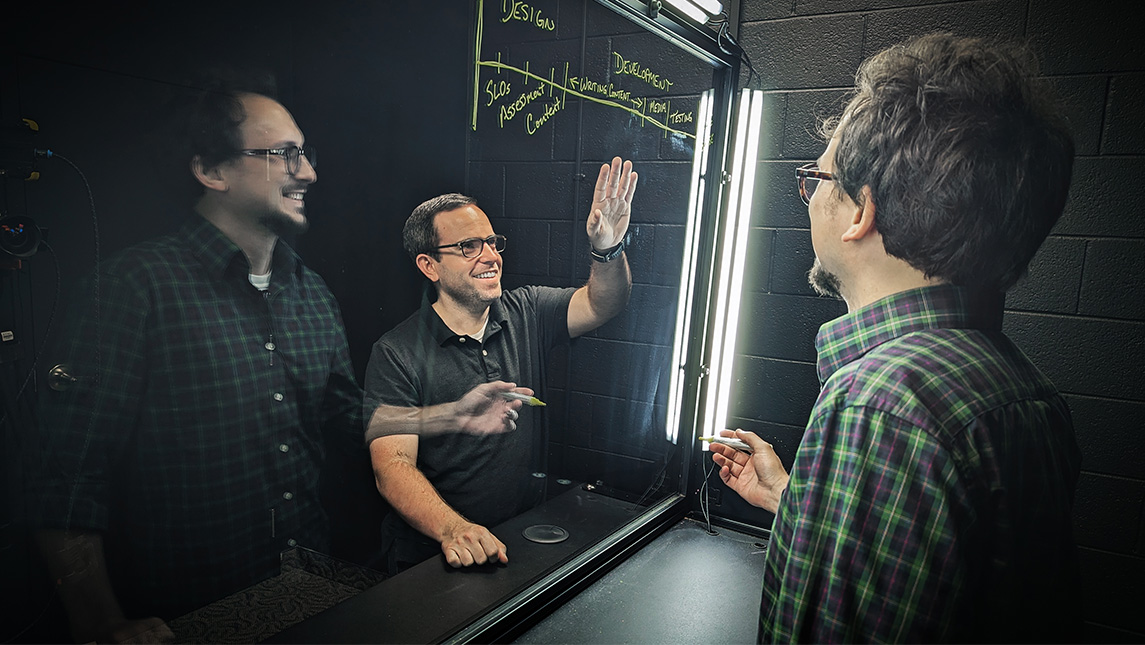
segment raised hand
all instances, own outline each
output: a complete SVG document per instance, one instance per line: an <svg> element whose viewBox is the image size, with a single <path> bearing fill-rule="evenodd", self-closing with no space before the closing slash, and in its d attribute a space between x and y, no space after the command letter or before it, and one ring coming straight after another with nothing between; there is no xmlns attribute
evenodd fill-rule
<svg viewBox="0 0 1145 645"><path fill-rule="evenodd" d="M632 161L622 161L620 157L615 157L610 164L602 165L594 190L593 201L587 220L586 228L589 241L596 250L601 251L614 247L622 241L629 227L631 204L638 180L638 174L632 171Z"/></svg>

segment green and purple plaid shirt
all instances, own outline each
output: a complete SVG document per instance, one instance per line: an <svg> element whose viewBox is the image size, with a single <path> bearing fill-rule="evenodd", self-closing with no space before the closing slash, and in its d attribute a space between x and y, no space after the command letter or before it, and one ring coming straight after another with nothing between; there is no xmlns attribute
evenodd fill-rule
<svg viewBox="0 0 1145 645"><path fill-rule="evenodd" d="M248 264L239 248L207 221L195 215L175 234L144 243L101 265L99 319L89 301L77 315L62 358L80 380L64 392L48 392L40 438L42 462L29 499L32 526L104 532L113 582L127 610L170 618L278 573L279 551L294 545L328 549L328 526L319 499L319 476L328 440L362 446L361 391L353 372L338 305L320 277L305 267L285 242L280 241L274 253L270 289L263 294L248 282Z"/></svg>
<svg viewBox="0 0 1145 645"><path fill-rule="evenodd" d="M1079 639L1080 596L1076 552L1071 533L1071 508L1081 460L1067 406L1051 383L1000 330L1001 301L978 301L962 288L939 286L898 293L824 325L816 338L821 388L776 515L765 568L760 633L762 642L820 642L1051 641Z"/></svg>

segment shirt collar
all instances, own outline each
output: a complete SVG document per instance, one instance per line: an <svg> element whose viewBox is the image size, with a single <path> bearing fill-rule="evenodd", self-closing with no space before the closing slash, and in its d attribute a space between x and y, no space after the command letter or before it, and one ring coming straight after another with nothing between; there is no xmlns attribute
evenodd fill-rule
<svg viewBox="0 0 1145 645"><path fill-rule="evenodd" d="M861 309L831 321L821 326L815 341L818 354L817 371L821 383L825 382L834 372L885 342L913 332L930 329L974 329L997 330L1001 328L1004 294L991 293L985 294L950 285L939 285L903 291L881 299Z"/></svg>
<svg viewBox="0 0 1145 645"><path fill-rule="evenodd" d="M434 287L428 283L423 296L420 312L423 320L430 330L436 343L440 346L460 337L449 328L433 308L429 297ZM508 318L500 298L490 304L488 323L483 342L487 340L500 330Z"/></svg>
<svg viewBox="0 0 1145 645"><path fill-rule="evenodd" d="M237 264L245 278L251 268L240 248L212 223L196 213L182 225L179 234L180 238L185 240L192 252L207 269L208 274L221 278ZM301 261L293 249L280 238L276 243L271 265L272 271L281 275L296 273L301 269Z"/></svg>

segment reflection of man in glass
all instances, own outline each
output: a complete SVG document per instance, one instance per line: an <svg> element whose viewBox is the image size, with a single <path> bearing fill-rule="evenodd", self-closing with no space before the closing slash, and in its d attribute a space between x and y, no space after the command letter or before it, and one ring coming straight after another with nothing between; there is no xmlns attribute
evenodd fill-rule
<svg viewBox="0 0 1145 645"><path fill-rule="evenodd" d="M523 287L501 292L503 236L496 235L487 216L470 198L456 194L441 195L418 206L404 225L404 246L421 272L436 286L437 299L380 338L374 346L366 377L367 436L378 489L395 511L383 523L383 546L388 572L395 573L441 552L453 567L508 560L505 545L485 527L505 521L541 501L543 484L532 474L545 447L537 408L503 400L503 392L533 393L527 386L543 391L544 368L550 348L597 328L618 313L627 303L631 281L624 250L637 174L617 157L600 169L586 226L594 260L588 283L580 288Z"/></svg>
<svg viewBox="0 0 1145 645"><path fill-rule="evenodd" d="M1046 97L1031 54L1022 48L936 34L885 50L862 64L855 92L815 167L799 168L801 194L807 203L816 262L809 276L815 288L844 298L850 313L821 327L817 338L818 370L823 384L789 476L770 445L749 431L734 433L753 447L753 454L713 445L722 480L749 501L776 514L765 568L759 637L766 642L1076 642L1080 635L1078 562L1071 534L1071 505L1081 462L1068 407L1053 385L1001 331L1003 294L1024 274L1028 263L1063 211L1071 175L1073 142L1058 107Z"/></svg>
<svg viewBox="0 0 1145 645"><path fill-rule="evenodd" d="M136 246L99 266L94 296L69 342L66 359L78 381L64 392L51 392L43 428L45 459L29 503L43 552L78 641L158 640L171 635L164 622L278 573L280 552L293 545L328 550L328 521L319 501L319 473L325 457L324 433L337 444L361 447L361 390L354 377L338 307L327 287L278 235L306 230L305 195L316 178L313 153L287 109L264 94L211 91L199 96L189 114L186 159L202 196L178 232Z"/></svg>

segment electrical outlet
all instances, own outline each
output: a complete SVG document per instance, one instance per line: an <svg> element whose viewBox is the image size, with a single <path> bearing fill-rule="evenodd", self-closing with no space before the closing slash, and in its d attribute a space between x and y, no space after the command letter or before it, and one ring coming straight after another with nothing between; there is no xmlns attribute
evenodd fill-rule
<svg viewBox="0 0 1145 645"><path fill-rule="evenodd" d="M709 505L719 506L721 503L721 495L722 491L718 489L709 487L707 491L707 500Z"/></svg>

